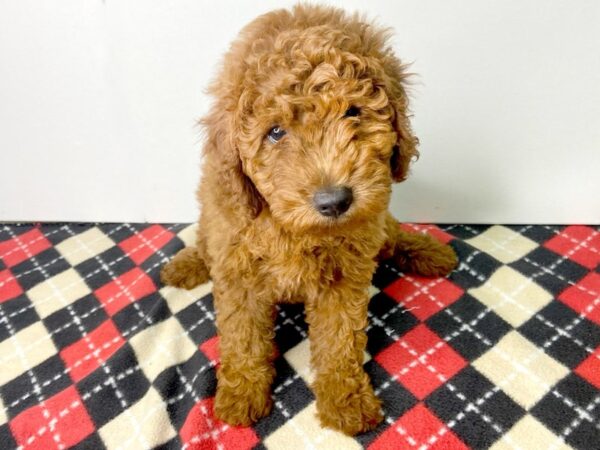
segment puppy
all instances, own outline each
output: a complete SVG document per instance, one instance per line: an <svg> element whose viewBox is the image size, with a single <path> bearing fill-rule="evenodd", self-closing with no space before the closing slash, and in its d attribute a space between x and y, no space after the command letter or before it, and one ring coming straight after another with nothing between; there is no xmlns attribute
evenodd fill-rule
<svg viewBox="0 0 600 450"><path fill-rule="evenodd" d="M279 10L263 15L245 27L224 58L220 73L209 89L215 100L209 113L202 121L207 137L204 147L203 177L197 194L202 207L196 246L182 249L161 271L163 283L189 289L208 280L213 280L221 360L214 408L216 416L229 424L246 426L269 414L272 404L270 390L274 375L274 313L276 302L303 302L309 330L311 361L315 374L313 388L321 424L352 435L374 428L382 419L379 402L363 369L370 282L378 260L393 257L401 269L427 276L447 275L457 264L453 250L428 237L404 233L387 210L393 182L405 180L411 160L419 155L409 121L404 68L386 43L388 32L343 11L329 7L301 5L290 10Z"/></svg>

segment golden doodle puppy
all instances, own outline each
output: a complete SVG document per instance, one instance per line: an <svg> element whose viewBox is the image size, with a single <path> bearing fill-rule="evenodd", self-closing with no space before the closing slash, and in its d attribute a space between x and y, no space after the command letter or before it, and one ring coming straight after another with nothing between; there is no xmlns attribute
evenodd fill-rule
<svg viewBox="0 0 600 450"><path fill-rule="evenodd" d="M214 406L217 417L230 424L246 426L270 413L272 402L270 389L274 376L274 319L276 302L304 302L308 326L318 415L322 424L352 435L374 428L381 419L380 404L363 369L363 353L366 343L368 288L378 260L393 257L401 269L428 276L446 275L457 265L453 250L426 236L404 233L387 210L393 181L404 181L411 160L418 155L407 112L404 68L386 43L387 33L360 18L331 7L301 5L289 10L278 10L259 17L244 28L224 58L221 70L209 89L215 101L202 123L208 136L204 148L203 176L197 195L202 206L196 246L183 249L162 269L162 279L165 284L189 289L212 278L221 360Z"/></svg>

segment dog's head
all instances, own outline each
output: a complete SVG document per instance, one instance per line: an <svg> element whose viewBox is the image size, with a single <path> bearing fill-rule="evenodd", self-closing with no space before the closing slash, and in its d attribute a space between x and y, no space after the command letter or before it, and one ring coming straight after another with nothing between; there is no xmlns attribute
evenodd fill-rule
<svg viewBox="0 0 600 450"><path fill-rule="evenodd" d="M412 133L407 113L408 101L404 86L405 77L404 68L386 44L387 33L355 16L349 16L339 9L298 5L292 11L280 10L261 16L245 28L226 56L220 75L209 89L216 100L204 123L208 131L207 155L219 161L227 175L222 186L229 188L240 208L246 208L249 215L258 215L262 208L267 208L277 222L290 229L305 230L347 226L372 218L387 209L393 181L405 180L411 159L417 156L417 139Z"/></svg>

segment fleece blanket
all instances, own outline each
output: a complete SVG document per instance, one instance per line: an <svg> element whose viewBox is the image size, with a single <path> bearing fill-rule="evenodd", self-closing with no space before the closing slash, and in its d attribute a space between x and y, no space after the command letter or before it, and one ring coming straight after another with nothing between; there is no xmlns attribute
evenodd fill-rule
<svg viewBox="0 0 600 450"><path fill-rule="evenodd" d="M212 411L219 353L210 283L188 291L161 286L158 275L161 265L185 245L193 242L194 226L187 224L8 224L0 226L0 449L359 449L600 449L600 226L541 226L401 225L412 232L429 234L455 247L461 263L449 278L422 278L400 272L392 262L381 263L373 279L365 368L382 402L385 419L375 431L352 438L320 427L315 417L315 401L310 389L309 349L302 305L280 306L277 323L277 377L273 386L273 412L250 428L233 428L215 418Z"/></svg>

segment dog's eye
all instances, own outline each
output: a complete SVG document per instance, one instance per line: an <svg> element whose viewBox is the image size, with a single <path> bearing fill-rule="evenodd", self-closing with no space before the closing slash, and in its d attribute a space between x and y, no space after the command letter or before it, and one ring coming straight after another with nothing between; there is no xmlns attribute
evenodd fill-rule
<svg viewBox="0 0 600 450"><path fill-rule="evenodd" d="M286 131L279 126L274 126L276 127L271 128L267 135L268 140L272 143L274 144L278 142L286 133Z"/></svg>
<svg viewBox="0 0 600 450"><path fill-rule="evenodd" d="M350 106L346 111L344 115L344 117L355 117L359 115L360 113L360 108L359 108L355 106Z"/></svg>

